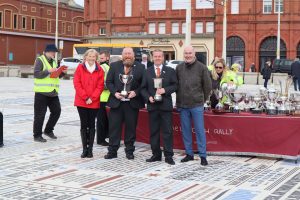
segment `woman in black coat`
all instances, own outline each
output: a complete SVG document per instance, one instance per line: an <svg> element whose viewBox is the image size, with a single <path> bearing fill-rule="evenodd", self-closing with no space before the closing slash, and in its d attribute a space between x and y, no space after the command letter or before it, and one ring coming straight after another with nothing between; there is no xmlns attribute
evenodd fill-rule
<svg viewBox="0 0 300 200"><path fill-rule="evenodd" d="M263 68L261 73L263 76L264 81L265 79L264 83L264 87L267 88L267 85L268 81L271 77L272 70L271 65L271 61L267 61L264 68Z"/></svg>

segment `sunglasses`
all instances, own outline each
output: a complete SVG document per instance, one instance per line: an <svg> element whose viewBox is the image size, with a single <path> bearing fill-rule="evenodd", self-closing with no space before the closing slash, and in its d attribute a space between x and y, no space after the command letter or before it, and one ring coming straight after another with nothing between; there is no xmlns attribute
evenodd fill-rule
<svg viewBox="0 0 300 200"><path fill-rule="evenodd" d="M214 67L217 69L223 69L223 67L217 66Z"/></svg>

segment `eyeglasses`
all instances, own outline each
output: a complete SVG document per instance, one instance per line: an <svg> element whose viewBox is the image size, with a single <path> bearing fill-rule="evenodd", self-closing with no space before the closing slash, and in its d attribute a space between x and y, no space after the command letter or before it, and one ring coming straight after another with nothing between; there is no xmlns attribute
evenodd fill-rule
<svg viewBox="0 0 300 200"><path fill-rule="evenodd" d="M223 67L217 66L214 67L217 69L223 69Z"/></svg>

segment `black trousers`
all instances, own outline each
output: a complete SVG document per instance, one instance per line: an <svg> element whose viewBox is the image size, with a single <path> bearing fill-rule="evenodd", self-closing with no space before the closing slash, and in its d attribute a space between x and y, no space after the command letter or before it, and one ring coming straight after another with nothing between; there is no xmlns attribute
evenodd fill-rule
<svg viewBox="0 0 300 200"><path fill-rule="evenodd" d="M134 152L135 148L134 143L136 139L136 129L139 110L131 107L129 102L121 102L119 107L117 108L111 108L109 114L109 144L108 151L111 153L116 154L120 145L121 138L122 132L122 127L123 123L125 126L124 130L125 130L124 140L125 146L125 150L126 154L131 154Z"/></svg>
<svg viewBox="0 0 300 200"><path fill-rule="evenodd" d="M99 144L104 141L108 136L108 131L109 127L108 122L108 118L106 110L106 102L100 102L100 107L97 114L97 144Z"/></svg>
<svg viewBox="0 0 300 200"><path fill-rule="evenodd" d="M79 114L81 126L81 129L95 129L95 121L98 110L98 109L87 108L83 107L77 107L78 112Z"/></svg>
<svg viewBox="0 0 300 200"><path fill-rule="evenodd" d="M270 79L264 79L264 87L267 88L268 80Z"/></svg>
<svg viewBox="0 0 300 200"><path fill-rule="evenodd" d="M48 133L53 131L56 124L59 118L61 113L61 109L60 102L58 96L54 97L50 97L37 93L35 93L34 104L34 112L33 133L33 137L37 137L42 135L42 130L45 117L47 111L47 107L49 107L50 112L50 116L47 123L45 128L44 131Z"/></svg>
<svg viewBox="0 0 300 200"><path fill-rule="evenodd" d="M150 142L153 156L160 157L161 157L162 152L160 148L160 132L162 132L164 155L166 157L171 157L174 155L173 150L173 137L172 116L172 112L156 110L154 111L149 111L149 116L150 136Z"/></svg>

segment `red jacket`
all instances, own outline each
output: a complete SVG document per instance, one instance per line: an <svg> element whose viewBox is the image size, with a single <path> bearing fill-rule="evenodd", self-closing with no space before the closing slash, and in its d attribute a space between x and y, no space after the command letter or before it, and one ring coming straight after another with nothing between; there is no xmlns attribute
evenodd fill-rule
<svg viewBox="0 0 300 200"><path fill-rule="evenodd" d="M79 64L75 72L73 81L75 90L75 100L74 105L76 106L96 109L100 107L100 96L104 88L104 73L102 69L98 63L96 63L96 67L92 74L87 69L85 65L86 64ZM86 100L89 98L93 101L90 105L86 104Z"/></svg>

